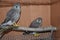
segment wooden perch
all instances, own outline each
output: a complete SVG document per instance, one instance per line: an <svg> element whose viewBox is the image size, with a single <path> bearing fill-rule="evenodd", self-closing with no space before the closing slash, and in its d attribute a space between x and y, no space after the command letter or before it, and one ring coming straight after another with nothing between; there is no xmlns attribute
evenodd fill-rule
<svg viewBox="0 0 60 40"><path fill-rule="evenodd" d="M20 31L30 31L41 32L45 32L53 30L54 32L56 29L56 27L51 27L53 26L48 27L44 27L36 28L31 28L23 27L11 26L7 26L6 28L2 28L4 32L5 31L9 30ZM5 30L4 31L4 29L5 29Z"/></svg>
<svg viewBox="0 0 60 40"><path fill-rule="evenodd" d="M2 28L2 29L6 29L2 31L8 30L11 29L9 30L20 31L30 31L41 32L51 31L51 30L55 31L56 29L56 27L51 27L53 26L47 27L43 27L37 28L33 28L21 27L17 26L19 27L15 26L7 26L6 28Z"/></svg>
<svg viewBox="0 0 60 40"><path fill-rule="evenodd" d="M21 31L19 30L26 31L34 31L38 32L49 31L54 30L55 32L56 28L57 27L46 27L42 28L44 27L38 28L32 28L20 27L16 27L18 28L13 28L13 30Z"/></svg>

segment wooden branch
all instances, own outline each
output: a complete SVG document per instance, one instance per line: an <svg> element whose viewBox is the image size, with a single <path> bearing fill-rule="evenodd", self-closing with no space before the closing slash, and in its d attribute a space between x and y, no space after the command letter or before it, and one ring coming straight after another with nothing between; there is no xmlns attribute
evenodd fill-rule
<svg viewBox="0 0 60 40"><path fill-rule="evenodd" d="M29 28L23 27L11 26L7 26L3 28L2 26L2 29L0 31L0 39L3 35L4 37L3 33L9 30L21 31L31 31L40 32L51 31L51 30L55 31L56 29L56 27L46 27L42 28L44 27L38 28ZM0 28L1 28L1 27L0 26Z"/></svg>
<svg viewBox="0 0 60 40"><path fill-rule="evenodd" d="M4 31L8 29L9 31L9 29L17 31L31 31L40 32L51 31L51 30L55 31L56 29L56 27L51 27L53 26L47 27L43 27L37 28L33 28L21 27L17 26L19 27L15 26L8 26L4 28L1 29L6 29Z"/></svg>
<svg viewBox="0 0 60 40"><path fill-rule="evenodd" d="M21 31L19 30L26 31L36 31L37 32L48 31L54 30L55 32L56 28L57 27L46 27L42 28L44 27L38 28L32 28L20 27L16 27L18 28L13 28L13 30Z"/></svg>

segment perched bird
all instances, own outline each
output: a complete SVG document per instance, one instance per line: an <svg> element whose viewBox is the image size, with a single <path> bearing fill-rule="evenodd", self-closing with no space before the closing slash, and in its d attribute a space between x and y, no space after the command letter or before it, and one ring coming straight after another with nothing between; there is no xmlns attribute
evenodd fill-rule
<svg viewBox="0 0 60 40"><path fill-rule="evenodd" d="M21 7L19 1L18 3L14 4L14 5L11 9L7 14L5 19L4 22L1 23L1 26L5 25L3 26L8 25L13 25L14 24L19 20L21 13L20 14L21 10L20 11Z"/></svg>
<svg viewBox="0 0 60 40"><path fill-rule="evenodd" d="M32 22L29 27L30 28L37 28L41 27L42 23L42 19L43 18L39 17L34 20ZM33 32L27 31L23 33L23 35L27 34L31 34L38 35L37 32Z"/></svg>
<svg viewBox="0 0 60 40"><path fill-rule="evenodd" d="M0 29L0 38L3 34L4 31L6 31L7 29L5 29L8 26L14 25L15 26L17 21L18 21L21 15L20 11L21 12L21 6L20 6L20 3L18 2L16 4L14 4L14 6L11 8L11 10L9 10L9 12L7 13L5 20L1 23L0 28L2 28L2 29ZM14 24L15 24L15 25Z"/></svg>

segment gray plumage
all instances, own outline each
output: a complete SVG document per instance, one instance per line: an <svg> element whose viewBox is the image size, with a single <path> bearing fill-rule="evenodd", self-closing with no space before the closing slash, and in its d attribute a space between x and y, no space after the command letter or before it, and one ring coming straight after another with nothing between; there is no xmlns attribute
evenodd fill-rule
<svg viewBox="0 0 60 40"><path fill-rule="evenodd" d="M32 22L29 27L32 28L37 28L42 25L42 19L43 18L39 17L34 20Z"/></svg>
<svg viewBox="0 0 60 40"><path fill-rule="evenodd" d="M4 21L1 25L1 26L4 25L12 25L17 22L21 14L20 12L21 12L20 8L21 10L20 5L20 3L19 2L15 4L14 5L10 11L8 12Z"/></svg>
<svg viewBox="0 0 60 40"><path fill-rule="evenodd" d="M15 23L19 20L21 13L19 12L21 12L20 8L21 10L20 6L21 7L19 2L15 4L14 5L11 9L7 14L5 20L1 23L0 28L3 28L1 29L0 30L0 39L2 37L4 33L2 32L7 31L6 27L9 26L13 25Z"/></svg>
<svg viewBox="0 0 60 40"><path fill-rule="evenodd" d="M37 28L41 27L42 23L42 19L43 18L39 17L34 20L32 22L29 27L32 28ZM34 34L36 32L31 32L27 31L23 33L23 35L28 34Z"/></svg>

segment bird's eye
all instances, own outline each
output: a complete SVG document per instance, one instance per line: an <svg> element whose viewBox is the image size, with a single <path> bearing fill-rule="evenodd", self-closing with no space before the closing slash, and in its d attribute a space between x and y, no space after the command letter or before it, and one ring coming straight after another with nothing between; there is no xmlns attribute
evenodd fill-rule
<svg viewBox="0 0 60 40"><path fill-rule="evenodd" d="M41 23L41 20L38 22Z"/></svg>

